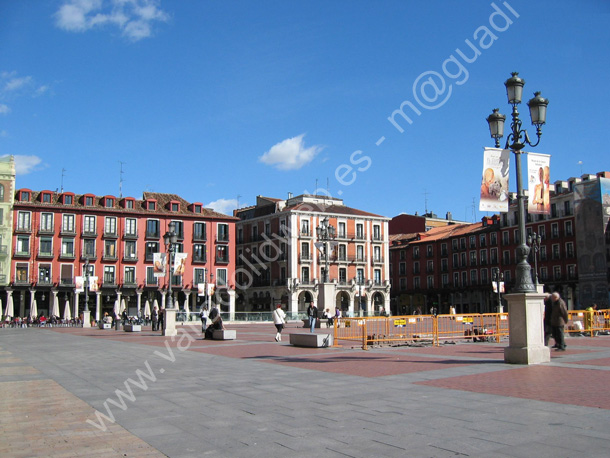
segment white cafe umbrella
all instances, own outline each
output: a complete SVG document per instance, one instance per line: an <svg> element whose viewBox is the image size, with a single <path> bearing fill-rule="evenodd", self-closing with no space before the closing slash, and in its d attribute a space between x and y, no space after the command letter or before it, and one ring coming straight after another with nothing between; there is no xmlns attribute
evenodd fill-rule
<svg viewBox="0 0 610 458"><path fill-rule="evenodd" d="M150 317L151 315L151 310L149 301L148 298L145 302L144 312L144 316Z"/></svg>
<svg viewBox="0 0 610 458"><path fill-rule="evenodd" d="M34 300L31 306L30 311L30 316L32 319L36 318L38 314L37 307L37 302L38 301Z"/></svg>
<svg viewBox="0 0 610 458"><path fill-rule="evenodd" d="M120 308L119 301L120 300L116 299L114 305L114 307L113 312L115 316L119 316L120 312Z"/></svg>
<svg viewBox="0 0 610 458"><path fill-rule="evenodd" d="M52 310L51 308L50 316L60 317L59 316L59 304L58 297L59 296L55 295L53 301Z"/></svg>
<svg viewBox="0 0 610 458"><path fill-rule="evenodd" d="M124 310L125 312L126 307L126 303L124 298L121 299L120 310L121 315Z"/></svg>
<svg viewBox="0 0 610 458"><path fill-rule="evenodd" d="M63 318L66 320L70 320L71 318L70 303L68 299L65 304L64 314Z"/></svg>
<svg viewBox="0 0 610 458"><path fill-rule="evenodd" d="M13 317L14 313L13 299L11 294L8 294L8 298L4 313L5 318L6 317Z"/></svg>

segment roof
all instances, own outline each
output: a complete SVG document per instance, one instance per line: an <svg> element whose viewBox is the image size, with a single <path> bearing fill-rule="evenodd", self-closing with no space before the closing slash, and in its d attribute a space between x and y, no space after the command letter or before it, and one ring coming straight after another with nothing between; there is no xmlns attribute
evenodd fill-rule
<svg viewBox="0 0 610 458"><path fill-rule="evenodd" d="M346 215L369 217L386 218L382 216L342 205L324 205L305 202L301 202L294 205L285 207L283 210L284 212L293 211L297 211L318 212L322 213Z"/></svg>

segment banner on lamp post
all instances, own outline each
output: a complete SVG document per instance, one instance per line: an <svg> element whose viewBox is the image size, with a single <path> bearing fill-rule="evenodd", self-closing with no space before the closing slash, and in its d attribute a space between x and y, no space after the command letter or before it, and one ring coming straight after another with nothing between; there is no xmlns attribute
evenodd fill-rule
<svg viewBox="0 0 610 458"><path fill-rule="evenodd" d="M479 211L508 212L508 192L509 180L510 150L497 148L484 148L484 161L481 185L480 200Z"/></svg>
<svg viewBox="0 0 610 458"><path fill-rule="evenodd" d="M527 211L531 214L550 214L550 155L534 153L527 153L528 163L528 202Z"/></svg>
<svg viewBox="0 0 610 458"><path fill-rule="evenodd" d="M185 271L186 261L187 257L187 253L175 253L174 258L174 266L173 274L176 275L183 275Z"/></svg>
<svg viewBox="0 0 610 458"><path fill-rule="evenodd" d="M167 258L166 253L153 253L153 273L155 278L165 277L166 273L166 262Z"/></svg>

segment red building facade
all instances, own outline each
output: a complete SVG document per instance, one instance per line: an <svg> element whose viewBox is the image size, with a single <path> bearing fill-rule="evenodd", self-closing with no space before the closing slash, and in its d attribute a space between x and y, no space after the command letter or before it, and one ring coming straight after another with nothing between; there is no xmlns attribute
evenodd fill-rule
<svg viewBox="0 0 610 458"><path fill-rule="evenodd" d="M235 231L235 218L212 211L198 202L189 203L177 195L145 192L141 200L132 197L98 196L91 194L77 195L69 192L35 191L20 188L16 191L13 212L13 249L9 286L5 288L7 297L12 297L16 316L27 316L36 299L38 313L50 313L54 300L58 302L62 317L69 303L72 318L84 309L84 295L76 293L76 277L84 275L84 263L89 262L89 275L98 279L98 291L91 291L89 303L92 318L100 319L104 312L112 312L116 300L125 300L129 315L143 311L144 302L157 300L160 307L165 305L169 283L169 275L158 278L154 276L153 253L166 252L163 236L168 230L169 223L173 221L178 238L177 252L187 253L184 275L173 275L172 291L178 308L188 312L199 308L206 296L198 297L198 284L214 283L217 287L216 300L226 312L234 311Z"/></svg>

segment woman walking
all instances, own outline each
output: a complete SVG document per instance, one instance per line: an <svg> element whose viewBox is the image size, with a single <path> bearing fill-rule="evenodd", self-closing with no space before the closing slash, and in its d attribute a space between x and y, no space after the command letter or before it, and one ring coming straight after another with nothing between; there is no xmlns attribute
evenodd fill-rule
<svg viewBox="0 0 610 458"><path fill-rule="evenodd" d="M277 306L273 314L273 321L277 331L275 338L276 342L281 341L281 333L283 329L285 323L286 313L281 309L281 304L277 304Z"/></svg>

